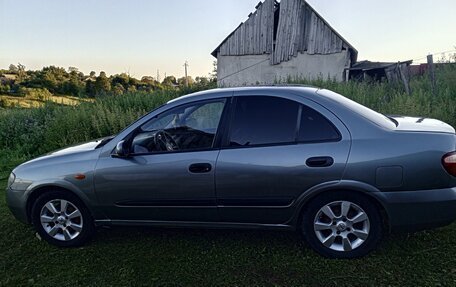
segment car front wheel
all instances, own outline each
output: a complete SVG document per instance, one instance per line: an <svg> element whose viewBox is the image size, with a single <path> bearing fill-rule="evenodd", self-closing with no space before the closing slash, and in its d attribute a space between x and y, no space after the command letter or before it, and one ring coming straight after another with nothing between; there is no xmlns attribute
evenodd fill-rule
<svg viewBox="0 0 456 287"><path fill-rule="evenodd" d="M71 193L62 191L49 191L38 197L32 208L32 222L37 232L41 238L54 245L61 247L73 247L82 245L90 238L94 231L93 221L89 211L79 199Z"/></svg>
<svg viewBox="0 0 456 287"><path fill-rule="evenodd" d="M381 240L382 232L382 222L381 215L377 207L368 199L358 194L346 192L334 192L321 195L313 200L307 207L303 215L302 224L302 229L306 239L311 247L320 254L329 258L358 258L366 255L376 247Z"/></svg>

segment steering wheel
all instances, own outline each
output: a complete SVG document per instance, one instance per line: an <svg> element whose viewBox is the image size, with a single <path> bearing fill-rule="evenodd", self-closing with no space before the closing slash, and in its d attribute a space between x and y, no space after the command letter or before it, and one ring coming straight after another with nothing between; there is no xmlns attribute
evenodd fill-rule
<svg viewBox="0 0 456 287"><path fill-rule="evenodd" d="M172 151L179 150L179 146L169 133L164 130L157 131L154 137L155 146L161 150Z"/></svg>

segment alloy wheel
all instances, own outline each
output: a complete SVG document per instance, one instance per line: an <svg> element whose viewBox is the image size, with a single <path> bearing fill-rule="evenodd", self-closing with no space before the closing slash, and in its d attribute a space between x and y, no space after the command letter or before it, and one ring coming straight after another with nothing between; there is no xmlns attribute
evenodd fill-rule
<svg viewBox="0 0 456 287"><path fill-rule="evenodd" d="M348 252L359 248L368 238L370 230L370 221L366 212L359 206L349 201L336 201L323 206L317 213L313 223L314 231L319 241L326 247L334 251Z"/></svg>
<svg viewBox="0 0 456 287"><path fill-rule="evenodd" d="M83 217L81 212L74 204L67 200L61 199L56 199L47 202L42 208L40 214L40 221L43 228L48 235L57 240L62 241L69 241L74 239L79 236L83 228Z"/></svg>

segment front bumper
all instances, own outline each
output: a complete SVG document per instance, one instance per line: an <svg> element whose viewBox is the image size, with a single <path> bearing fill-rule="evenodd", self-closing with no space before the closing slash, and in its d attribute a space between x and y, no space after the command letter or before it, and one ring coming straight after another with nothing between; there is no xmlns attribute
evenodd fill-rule
<svg viewBox="0 0 456 287"><path fill-rule="evenodd" d="M30 223L28 218L27 213L26 199L24 195L26 193L23 191L18 191L8 188L6 191L6 198L7 204L10 210L16 219L24 223L28 224Z"/></svg>
<svg viewBox="0 0 456 287"><path fill-rule="evenodd" d="M444 226L448 225L456 221L456 188L449 188L447 189L429 190L402 192L388 192L376 193L376 197L382 202L388 216L389 224L391 231L398 231L405 232L416 231Z"/></svg>

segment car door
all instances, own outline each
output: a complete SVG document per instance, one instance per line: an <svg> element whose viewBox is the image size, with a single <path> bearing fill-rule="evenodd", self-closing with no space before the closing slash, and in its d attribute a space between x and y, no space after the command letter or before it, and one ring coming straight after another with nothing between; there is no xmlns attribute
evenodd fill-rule
<svg viewBox="0 0 456 287"><path fill-rule="evenodd" d="M283 224L291 219L294 209L294 204L299 196L312 187L322 183L341 179L348 157L350 146L350 136L344 125L330 112L316 103L303 98L294 100L272 95L244 95L240 91L234 99L234 107L227 136L217 162L216 171L216 180L217 198L221 220L227 222L273 224Z"/></svg>
<svg viewBox="0 0 456 287"><path fill-rule="evenodd" d="M170 109L153 118L130 134L125 140L130 152L130 156L121 158L114 156L102 158L98 161L94 182L97 196L105 214L112 220L153 221L218 221L215 194L215 163L220 150L216 145L217 133L225 105L225 98L188 104Z"/></svg>

